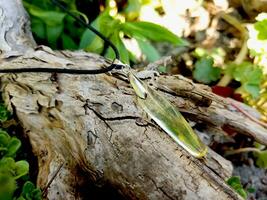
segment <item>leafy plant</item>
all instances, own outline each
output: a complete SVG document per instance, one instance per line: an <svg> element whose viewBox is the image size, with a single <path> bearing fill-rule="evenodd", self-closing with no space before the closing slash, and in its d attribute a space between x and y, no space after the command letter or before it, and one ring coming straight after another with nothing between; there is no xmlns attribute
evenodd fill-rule
<svg viewBox="0 0 267 200"><path fill-rule="evenodd" d="M42 41L42 43L46 43L53 48L60 48L77 49L78 47L77 43L75 40L80 37L81 34L84 30L84 28L79 27L71 17L67 16L67 14L62 11L49 1L37 0L24 0L23 2L24 6L27 10L30 15L31 19L31 23L32 31L34 35L37 40ZM88 21L87 17L76 9L75 1L71 0L64 1L71 11L71 12L81 16L87 21Z"/></svg>
<svg viewBox="0 0 267 200"><path fill-rule="evenodd" d="M14 156L20 145L20 141L16 138L11 139L7 133L3 131L1 131L1 135L0 136L5 136L1 138L1 146L5 146L2 143L4 140L4 144L8 144L7 140L8 141L16 141L12 148L8 148L11 145L7 145L7 148L3 148L1 148L5 150L6 154L3 155L6 157L2 157L0 160L0 199L2 200L6 200L13 199L14 192L18 189L17 183L17 179L18 179L29 173L29 165L27 161L23 160L18 161L16 162L13 157L8 157L8 155L10 155Z"/></svg>
<svg viewBox="0 0 267 200"><path fill-rule="evenodd" d="M90 24L111 40L118 49L121 56L121 60L126 63L131 61L135 62L137 58L134 54L127 49L124 43L125 37L136 41L144 57L149 61L154 61L160 58L160 54L149 41L164 41L169 42L174 45L183 46L189 44L165 28L159 25L148 22L132 21L137 10L146 2L133 0L128 3L126 7L121 13L111 14L112 8L106 6L105 10L97 16L98 17ZM82 27L78 27L74 20L63 11L58 9L52 4L49 1L44 4L38 0L32 1L28 0L24 0L24 5L29 13L32 21L32 30L35 36L44 43L46 42L53 48L83 49L91 52L100 53L104 52L108 58L114 58L114 53L110 48L106 49L105 43L97 36L89 30ZM71 12L84 18L85 21L88 21L87 17L76 9L76 0L67 0L65 2Z"/></svg>
<svg viewBox="0 0 267 200"><path fill-rule="evenodd" d="M227 69L226 73L228 73L232 75L235 80L241 82L241 87L237 90L241 93L246 93L251 94L252 98L256 98L259 96L260 88L261 83L263 79L263 74L262 70L258 66L253 64L249 62L244 61L244 62L238 65L234 63L229 63Z"/></svg>
<svg viewBox="0 0 267 200"><path fill-rule="evenodd" d="M245 199L247 199L247 192L243 187L240 180L240 177L236 176L232 176L234 177L230 177L226 182L229 186L235 190L239 195Z"/></svg>
<svg viewBox="0 0 267 200"><path fill-rule="evenodd" d="M253 154L256 159L256 164L258 167L266 169L267 167L267 150L265 150L258 152L254 152Z"/></svg>
<svg viewBox="0 0 267 200"><path fill-rule="evenodd" d="M267 75L266 77L267 71L267 34L266 30L267 24L267 13L260 13L256 18L257 22L256 22L250 26L248 26L249 34L249 38L247 44L248 48L250 52L250 57L253 58L253 63L258 66L263 73L263 75L259 90L260 90L260 94L257 99L247 99L247 100L249 104L254 106L255 107L264 114L264 115L263 119L267 120L267 104L263 103L267 101Z"/></svg>
<svg viewBox="0 0 267 200"><path fill-rule="evenodd" d="M255 23L254 27L258 32L257 38L260 40L266 40L267 38L267 33L266 35L267 29L267 19L264 19Z"/></svg>
<svg viewBox="0 0 267 200"><path fill-rule="evenodd" d="M107 10L100 14L96 20L92 22L92 25L101 32L115 44L119 51L121 56L121 60L126 63L129 63L130 60L134 61L135 59L131 59L129 50L125 47L124 42L124 37L130 38L136 40L139 47L144 55L148 61L154 61L160 58L158 51L151 45L150 41L166 41L179 46L184 46L188 44L188 43L171 32L165 28L161 26L148 22L123 22L109 15L109 10ZM97 36L92 33L88 30L86 30L82 36L80 44L80 48L83 48L88 51L93 51L100 54L104 48L104 42ZM113 52L108 48L106 55L111 58L114 58Z"/></svg>
<svg viewBox="0 0 267 200"><path fill-rule="evenodd" d="M198 81L203 83L208 84L219 79L220 78L221 70L220 68L212 66L214 62L212 57L202 57L201 59L196 62L194 71L193 72L193 77Z"/></svg>
<svg viewBox="0 0 267 200"><path fill-rule="evenodd" d="M7 109L5 105L2 103L0 103L0 122L4 122L4 121L8 120L9 116L10 118L10 113Z"/></svg>
<svg viewBox="0 0 267 200"><path fill-rule="evenodd" d="M0 129L0 156L3 157L15 157L15 155L18 149L20 148L21 144L20 140L15 137L10 137L7 132Z"/></svg>
<svg viewBox="0 0 267 200"><path fill-rule="evenodd" d="M20 179L20 182L27 177L25 177L29 172L29 163L25 160L15 161L15 157L17 152L21 145L21 141L16 137L12 137L4 130L0 129L0 200L8 200L17 199L15 193L17 190L21 190L20 185L17 181ZM23 185L22 193L19 198L21 200L41 200L41 193L40 189L36 188L29 180ZM4 105L5 104L0 104L0 119L2 123L10 117L9 113Z"/></svg>
<svg viewBox="0 0 267 200"><path fill-rule="evenodd" d="M36 188L34 184L32 182L28 181L24 183L21 195L20 196L17 200L41 200L42 198L42 194L39 188Z"/></svg>
<svg viewBox="0 0 267 200"><path fill-rule="evenodd" d="M256 18L257 22L253 24L254 25L247 27L249 28L249 32L248 47L250 51L250 55L254 58L254 63L262 67L265 74L267 73L267 66L266 62L267 56L267 45L266 47L267 41L267 34L266 30L267 24L267 13L260 13Z"/></svg>
<svg viewBox="0 0 267 200"><path fill-rule="evenodd" d="M11 200L15 191L17 188L16 180L10 176L6 174L0 174L0 200Z"/></svg>
<svg viewBox="0 0 267 200"><path fill-rule="evenodd" d="M0 161L0 174L3 175L8 175L14 178L15 180L27 174L29 170L29 166L28 162L23 160L15 162L16 161L12 158L8 157L6 158L2 158Z"/></svg>

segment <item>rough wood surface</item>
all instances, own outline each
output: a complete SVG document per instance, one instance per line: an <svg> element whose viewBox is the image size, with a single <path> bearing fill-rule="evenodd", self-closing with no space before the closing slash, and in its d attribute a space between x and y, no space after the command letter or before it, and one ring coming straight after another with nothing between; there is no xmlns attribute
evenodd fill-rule
<svg viewBox="0 0 267 200"><path fill-rule="evenodd" d="M202 121L212 124L218 127L227 126L239 133L244 134L251 137L257 141L263 144L267 145L267 130L263 126L247 117L244 113L240 112L235 106L237 106L241 108L252 115L260 115L257 111L239 102L230 99L226 99L212 93L210 88L206 86L198 84L193 84L192 81L181 76L160 76L155 86L160 90L163 91L186 98L196 101L200 106L196 106L191 103L184 103L180 105L180 110L186 113L192 117L196 119L197 118Z"/></svg>
<svg viewBox="0 0 267 200"><path fill-rule="evenodd" d="M28 73L26 74L10 74L1 76L1 88L5 102L18 118L30 140L35 154L38 158L39 167L38 184L43 189L58 167L64 162L63 167L49 189L48 194L48 199L79 199L77 196L78 192L72 191L79 185L89 180L100 185L108 183L129 199L240 199L223 181L230 177L232 169L231 164L210 149L206 160L198 160L190 156L178 146L155 124L148 120L138 105L136 105L134 92L127 81L117 73L110 75L90 75L36 74ZM24 67L56 67L88 68L99 67L107 64L101 57L83 52L54 52L46 47L39 47L33 54L9 58L2 55L1 68ZM162 91L176 106L191 112L197 107L194 103L195 97L190 101ZM168 77L159 77L152 80L159 85L161 78L168 80L182 88L188 84L187 80ZM205 114L210 107L199 108L199 115ZM212 122L215 115L201 118L208 122ZM138 74L147 78L149 73L143 72ZM204 89L191 83L199 91ZM168 85L162 85L167 92ZM222 113L218 112L216 119ZM233 112L234 116L241 114ZM205 94L211 93L205 90Z"/></svg>

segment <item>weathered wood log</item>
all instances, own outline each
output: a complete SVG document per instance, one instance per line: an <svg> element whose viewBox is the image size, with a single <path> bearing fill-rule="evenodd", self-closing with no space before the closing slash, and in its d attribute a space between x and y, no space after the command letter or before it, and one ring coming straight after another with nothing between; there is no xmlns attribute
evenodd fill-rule
<svg viewBox="0 0 267 200"><path fill-rule="evenodd" d="M47 194L47 199L83 199L79 187L85 187L88 182L100 185L109 184L128 199L240 199L240 197L225 184L225 180L231 176L232 168L231 163L210 149L205 160L199 160L192 157L171 140L157 125L149 120L135 102L135 95L127 80L118 71L111 74L91 75L44 74L27 73L21 74L0 74L1 89L4 100L8 107L18 119L24 129L24 133L29 137L34 153L37 157L39 170L38 179L38 187L45 188L59 166L63 166L48 189ZM267 131L247 119L240 113L225 107L220 98L200 86L180 77L160 76L150 78L154 88L158 90L183 111L191 115L190 120L198 122L199 120L219 126L227 124L239 131L255 137L261 142L266 143L265 138L262 133ZM17 35L9 29L0 29L0 41L6 41L5 45L0 47L2 51L0 63L0 68L43 67L82 68L93 68L102 67L108 64L102 57L80 51L73 52L67 51L55 51L43 46L32 49L35 45L33 39L28 39L29 45L23 45L17 48L15 43L22 38L31 38L31 36ZM12 0L6 2L0 0L0 6L5 16L0 19L1 23L5 25L5 19L11 19L9 23L14 25L15 32L20 32L20 26L15 26L16 22L8 17L15 13L17 9L22 9L20 1ZM244 119L250 124L254 125L250 128L242 125ZM14 9L7 9L3 4L9 4L10 1ZM206 99L212 102L210 107L207 103ZM205 102L202 106L198 102ZM10 36L12 40L7 41ZM24 15L25 11L19 14Z"/></svg>
<svg viewBox="0 0 267 200"><path fill-rule="evenodd" d="M75 184L86 181L83 176L77 179L80 169L88 179L94 182L109 182L126 197L130 199L210 199L214 198L229 199L236 199L240 198L229 189L224 180L231 176L231 163L210 150L207 159L202 161L191 157L178 146L155 124L147 120L142 113L141 109L135 103L135 95L128 82L124 81L123 77L107 75L69 75L29 74L10 74L1 76L1 88L5 101L14 112L18 118L30 140L35 154L38 158L39 168L38 185L44 188L57 167L62 163L65 163L59 175L55 178L48 192L48 198L65 199L68 194L70 199ZM57 52L47 51L39 49L35 53L36 57L24 56L2 59L1 68L23 67L29 66L50 67L56 66L78 68L91 68L105 64L105 60L98 56L81 52ZM169 96L171 100L175 100L176 96Z"/></svg>

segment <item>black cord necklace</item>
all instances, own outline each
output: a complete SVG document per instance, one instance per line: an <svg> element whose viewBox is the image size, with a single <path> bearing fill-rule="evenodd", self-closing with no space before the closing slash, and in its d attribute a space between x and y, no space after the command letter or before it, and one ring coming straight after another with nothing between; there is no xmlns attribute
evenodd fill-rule
<svg viewBox="0 0 267 200"><path fill-rule="evenodd" d="M23 73L27 72L36 73L55 73L76 74L99 74L108 72L116 68L126 67L125 66L124 64L120 63L120 57L119 52L115 45L107 38L101 33L89 24L88 24L72 13L58 1L56 0L51 0L53 4L54 4L63 10L70 16L74 18L78 23L92 31L94 33L102 39L106 44L112 48L115 54L115 58L109 66L104 68L98 69L85 70L81 69L60 68L22 68L4 69L0 69L0 73ZM119 63L114 63L117 62Z"/></svg>
<svg viewBox="0 0 267 200"><path fill-rule="evenodd" d="M63 10L69 15L82 25L86 27L96 34L104 41L114 50L115 54L115 58L112 62L110 66L100 69L87 70L59 68L28 68L6 69L0 69L0 73L14 73L33 72L40 73L38 72L50 73L83 74L96 74L105 73L110 71L115 68L120 67L124 69L129 81L133 88L136 94L138 103L149 116L177 143L185 149L192 155L198 158L201 158L205 156L207 152L207 147L199 138L194 132L190 126L177 109L164 97L159 94L138 78L130 68L129 66L119 62L120 56L118 50L114 44L109 40L104 35L88 24L79 18L74 15L66 8L60 3L56 0L52 0L52 2Z"/></svg>

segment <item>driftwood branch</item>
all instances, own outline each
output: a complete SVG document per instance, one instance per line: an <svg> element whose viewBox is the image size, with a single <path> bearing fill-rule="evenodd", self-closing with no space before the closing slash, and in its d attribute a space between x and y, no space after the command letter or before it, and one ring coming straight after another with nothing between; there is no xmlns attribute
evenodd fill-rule
<svg viewBox="0 0 267 200"><path fill-rule="evenodd" d="M36 45L31 33L29 17L24 9L21 1L17 0L12 0L8 1L4 0L0 0L0 24L1 28L0 33L0 50L7 53L12 54L17 54L15 55L22 54L27 50L29 50L36 46Z"/></svg>
<svg viewBox="0 0 267 200"><path fill-rule="evenodd" d="M231 163L209 149L207 157L203 160L199 160L192 157L171 140L158 126L147 118L135 101L135 95L127 80L117 72L112 74L91 75L43 74L26 73L22 74L0 74L1 90L5 103L18 119L31 143L33 151L38 159L39 172L37 181L39 186L44 189L51 183L47 191L47 199L84 199L81 188L85 188L92 183L99 186L109 184L126 198L132 199L240 199L240 197L225 184L225 180L231 176L232 170ZM197 122L199 121L219 127L225 124L229 125L238 131L254 137L261 142L267 143L263 133L267 131L254 123L232 108L223 103L224 101L201 86L194 84L180 76L176 77L164 76L155 77L143 72L138 76L145 76L155 89L164 95L185 113L189 114L190 120ZM22 31L21 25L16 24L16 19L10 16L10 7L0 0L1 16L0 22L5 28L12 24L13 30L9 28L1 29L0 33L1 49L0 68L6 68L37 67L90 68L102 67L108 64L102 57L80 51L73 52L67 51L53 51L47 47L40 46L32 49L35 45L29 31ZM20 1L11 0L5 3L13 6L13 13L22 9ZM24 11L18 13L20 20L26 16ZM54 173L62 166L56 177ZM9 36L15 35L12 40L8 40ZM247 126L242 125L245 119ZM4 32L7 37L2 37ZM22 53L21 49L27 50ZM9 52L20 52L15 54ZM251 123L252 127L248 128Z"/></svg>
<svg viewBox="0 0 267 200"><path fill-rule="evenodd" d="M66 163L53 182L48 190L48 198L65 199L65 195L70 195L74 187L85 181L84 176L93 183L104 184L109 183L126 197L132 199L219 199L236 199L240 198L223 182L231 176L231 164L210 149L206 160L198 160L190 156L178 146L155 124L147 119L141 109L135 102L135 94L127 81L117 73L112 75L88 75L40 74L29 74L15 74L1 75L1 85L5 101L17 116L30 140L35 154L38 158L39 166L38 185L44 188L56 169L62 162ZM27 55L10 59L6 58L2 60L1 68L24 67L56 67L89 68L107 65L104 59L98 56L81 52L72 52L66 51L54 52L46 48L39 47L31 56ZM161 92L179 107L184 109L186 104L189 113L196 108L195 98L188 100L166 92L169 85L165 85ZM219 113L202 118L208 122L212 122L215 118L221 117ZM186 87L188 80L178 79L176 85ZM160 77L153 80L159 85L161 78L173 81L172 77ZM198 107L201 116L211 107ZM201 91L200 87L191 83L197 90ZM203 93L212 95L206 89ZM229 111L238 116L240 113Z"/></svg>

